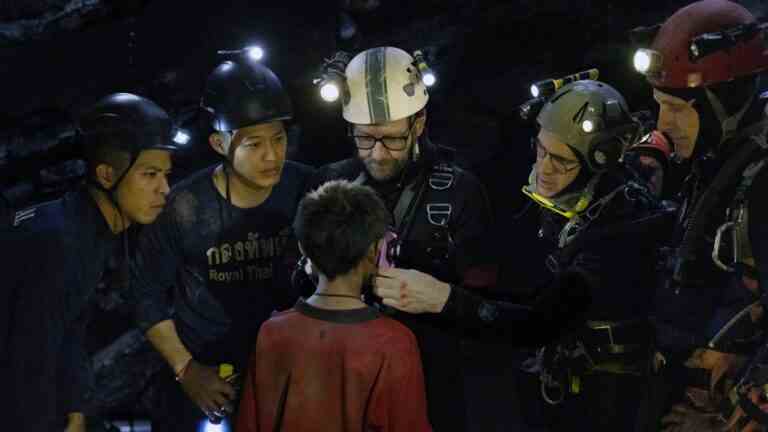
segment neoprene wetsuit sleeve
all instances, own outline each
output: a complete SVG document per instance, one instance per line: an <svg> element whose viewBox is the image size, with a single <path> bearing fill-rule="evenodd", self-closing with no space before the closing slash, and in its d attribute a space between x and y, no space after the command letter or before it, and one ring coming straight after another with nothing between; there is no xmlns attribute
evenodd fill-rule
<svg viewBox="0 0 768 432"><path fill-rule="evenodd" d="M463 324L466 335L480 339L503 340L514 345L529 346L540 346L549 342L564 330L570 328L583 319L583 315L589 304L589 283L580 273L565 271L554 279L552 283L543 290L542 294L533 305L529 306L488 299L457 286L452 286L449 298L440 314Z"/></svg>
<svg viewBox="0 0 768 432"><path fill-rule="evenodd" d="M171 289L176 281L177 270L181 259L179 231L176 224L173 203L169 203L167 210L162 213L156 222L145 227L139 236L136 249L130 264L131 272L130 291L134 309L135 322L141 331L145 332L161 321L171 319Z"/></svg>
<svg viewBox="0 0 768 432"><path fill-rule="evenodd" d="M457 252L456 263L458 273L462 279L462 286L469 289L488 288L495 286L498 278L497 250L491 229L493 222L492 210L484 186L471 172L463 170L456 186L462 189L456 194L464 199L455 221L451 225L455 227L454 239L456 243L455 248Z"/></svg>

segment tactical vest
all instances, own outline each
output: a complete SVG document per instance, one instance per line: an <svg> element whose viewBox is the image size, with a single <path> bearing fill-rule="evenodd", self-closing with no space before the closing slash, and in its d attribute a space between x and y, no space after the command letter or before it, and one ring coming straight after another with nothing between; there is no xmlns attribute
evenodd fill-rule
<svg viewBox="0 0 768 432"><path fill-rule="evenodd" d="M393 212L394 228L398 240L390 245L390 259L400 267L414 268L430 274L439 279L450 282L460 282L456 269L456 247L454 239L457 229L454 218L462 211L459 193L463 170L449 163L437 163L415 177L402 191ZM367 179L367 174L363 171L355 181L363 184Z"/></svg>

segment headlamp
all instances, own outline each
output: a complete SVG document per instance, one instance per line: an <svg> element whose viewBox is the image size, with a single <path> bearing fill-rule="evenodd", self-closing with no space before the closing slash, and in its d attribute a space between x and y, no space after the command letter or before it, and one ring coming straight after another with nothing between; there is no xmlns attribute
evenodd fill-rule
<svg viewBox="0 0 768 432"><path fill-rule="evenodd" d="M173 138L174 142L181 145L185 145L189 143L191 137L188 132L182 129L178 129L175 134Z"/></svg>
<svg viewBox="0 0 768 432"><path fill-rule="evenodd" d="M663 57L659 52L652 50L643 48L636 51L633 60L633 64L636 71L645 75L657 75L661 70L663 63Z"/></svg>
<svg viewBox="0 0 768 432"><path fill-rule="evenodd" d="M691 62L695 62L702 58L718 51L727 50L740 43L751 40L768 27L768 23L750 23L737 26L723 31L707 33L698 36L692 39L689 48L689 58Z"/></svg>
<svg viewBox="0 0 768 432"><path fill-rule="evenodd" d="M246 51L249 58L254 61L260 61L264 56L264 50L259 46L251 46L246 48Z"/></svg>
<svg viewBox="0 0 768 432"><path fill-rule="evenodd" d="M314 79L312 83L318 86L321 98L325 101L330 103L338 100L339 96L344 94L345 99L349 99L349 92L346 82L345 70L351 58L349 54L343 51L337 51L331 59L326 59L321 69L320 77Z"/></svg>
<svg viewBox="0 0 768 432"><path fill-rule="evenodd" d="M420 50L416 50L413 54L415 64L421 76L422 81L426 87L430 87L435 84L437 79L436 76L432 70L427 64L425 60L423 52Z"/></svg>
<svg viewBox="0 0 768 432"><path fill-rule="evenodd" d="M338 86L335 82L331 81L327 81L322 84L320 88L320 94L323 100L327 102L334 102L339 98L340 92Z"/></svg>
<svg viewBox="0 0 768 432"><path fill-rule="evenodd" d="M570 83L581 80L596 80L600 74L597 68L581 72L556 79L550 79L539 81L530 86L530 93L533 98L519 106L519 114L522 120L527 121L531 121L536 118L548 100L557 90Z"/></svg>
<svg viewBox="0 0 768 432"><path fill-rule="evenodd" d="M235 56L244 57L250 61L257 62L261 61L264 57L265 53L264 49L258 45L250 45L241 49L235 50L220 50L216 53L220 55L233 57Z"/></svg>
<svg viewBox="0 0 768 432"><path fill-rule="evenodd" d="M543 97L548 97L564 86L573 82L581 80L594 80L598 79L599 75L598 69L591 69L586 71L581 72L556 79L550 79L537 82L530 87L531 94L534 98Z"/></svg>

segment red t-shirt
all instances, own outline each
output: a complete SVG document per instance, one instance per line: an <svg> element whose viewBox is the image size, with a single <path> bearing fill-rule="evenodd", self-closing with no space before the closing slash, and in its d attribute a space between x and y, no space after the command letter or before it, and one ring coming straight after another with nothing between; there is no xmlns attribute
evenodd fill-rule
<svg viewBox="0 0 768 432"><path fill-rule="evenodd" d="M240 406L236 430L240 432L273 431L349 431L414 432L431 431L427 416L424 382L419 351L414 335L402 324L381 315L373 308L337 311L316 308L300 300L293 309L277 314L263 324L259 332L256 348L251 357Z"/></svg>

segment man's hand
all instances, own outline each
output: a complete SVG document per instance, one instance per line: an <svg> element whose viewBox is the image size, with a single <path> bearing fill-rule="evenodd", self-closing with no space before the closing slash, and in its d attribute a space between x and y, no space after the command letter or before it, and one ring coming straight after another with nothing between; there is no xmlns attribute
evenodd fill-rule
<svg viewBox="0 0 768 432"><path fill-rule="evenodd" d="M211 417L216 414L225 415L234 411L231 403L235 398L235 391L230 383L219 377L216 367L201 365L192 359L181 381L182 387L190 399L207 415Z"/></svg>
<svg viewBox="0 0 768 432"><path fill-rule="evenodd" d="M409 313L439 313L447 302L451 289L450 285L440 281L430 275L414 270L409 270L394 268L379 271L375 279L374 286L374 293L383 299L384 304Z"/></svg>
<svg viewBox="0 0 768 432"><path fill-rule="evenodd" d="M83 413L76 412L74 413L69 413L67 425L64 432L86 432L86 422L85 417Z"/></svg>

